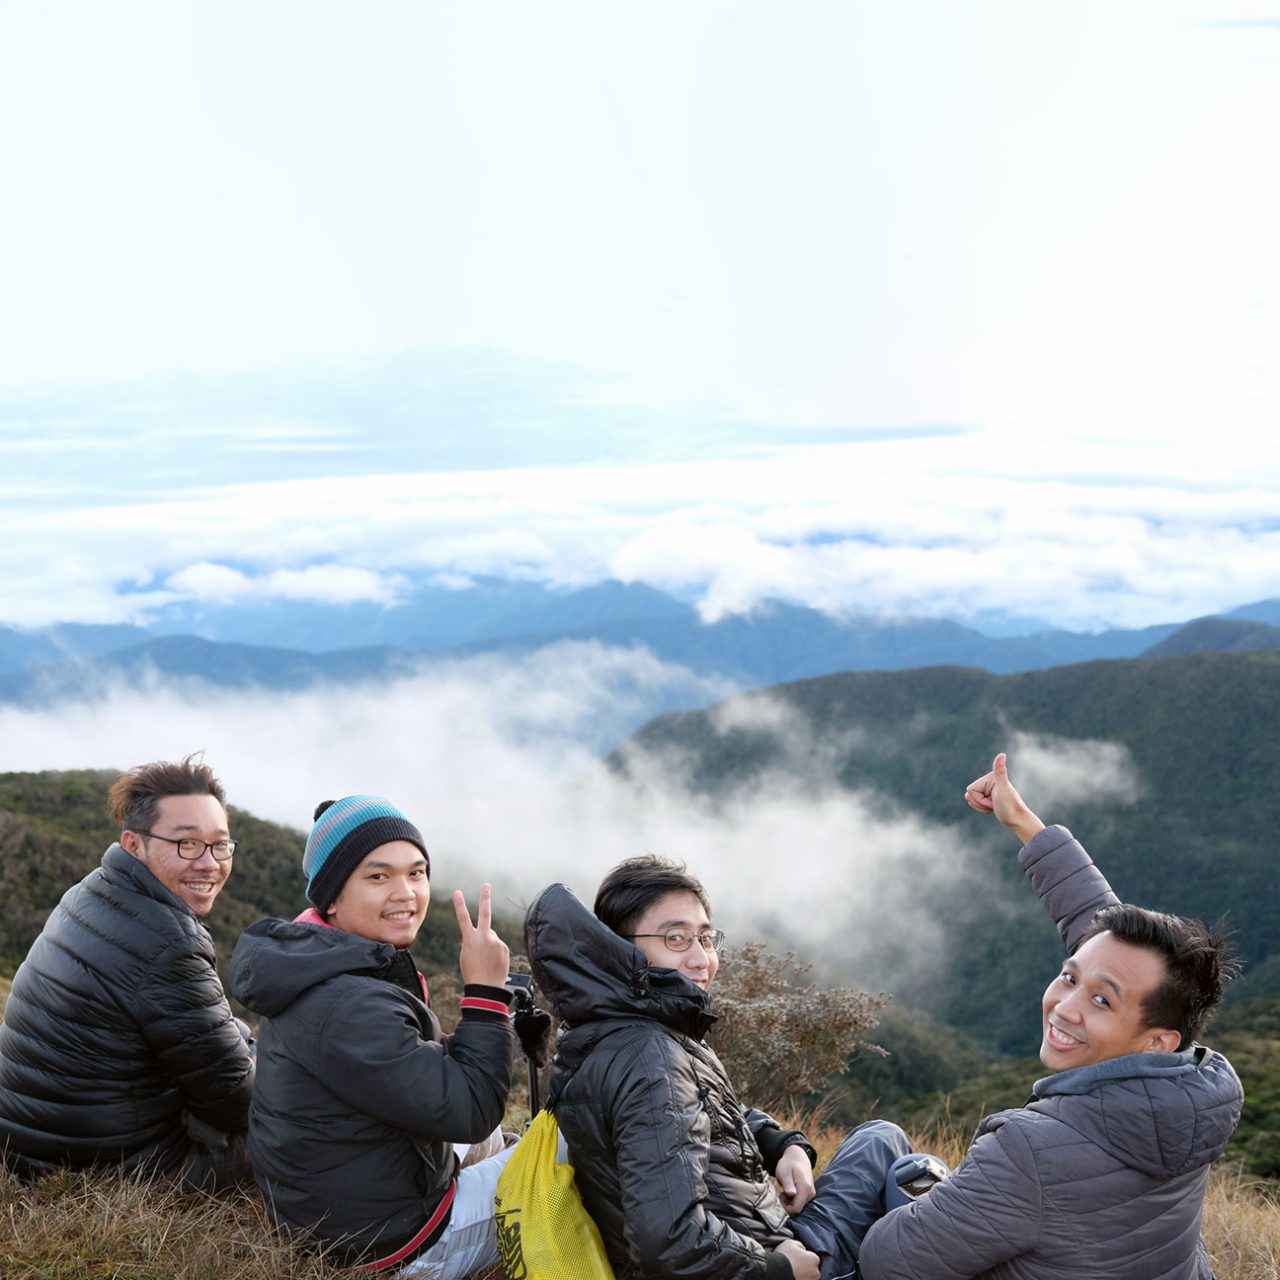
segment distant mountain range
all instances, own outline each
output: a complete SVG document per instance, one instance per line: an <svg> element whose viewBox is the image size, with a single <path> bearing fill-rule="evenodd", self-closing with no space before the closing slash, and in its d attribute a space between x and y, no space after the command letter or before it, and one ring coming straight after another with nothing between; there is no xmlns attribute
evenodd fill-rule
<svg viewBox="0 0 1280 1280"><path fill-rule="evenodd" d="M492 580L463 591L423 586L394 608L308 604L226 606L194 612L173 606L150 627L62 625L32 631L0 626L0 701L31 704L92 695L109 683L137 681L147 676L201 678L222 686L295 690L315 683L379 680L423 669L435 660L493 653L525 654L564 640L644 648L662 660L748 688L847 671L896 670L943 665L973 667L1000 675L1109 658L1177 655L1208 650L1280 649L1280 600L1258 601L1217 618L1092 634L1050 630L1028 635L990 635L946 619L834 618L810 609L772 601L752 613L705 624L693 607L643 584L606 583L558 596L537 585Z"/></svg>

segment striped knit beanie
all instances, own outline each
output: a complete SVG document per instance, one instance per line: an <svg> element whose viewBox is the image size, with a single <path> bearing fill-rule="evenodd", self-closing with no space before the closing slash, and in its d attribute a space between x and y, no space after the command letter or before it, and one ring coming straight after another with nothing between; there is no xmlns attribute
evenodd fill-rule
<svg viewBox="0 0 1280 1280"><path fill-rule="evenodd" d="M428 876L430 872L429 856L419 830L404 813L379 796L354 795L335 801L324 801L315 809L315 823L305 845L302 867L308 879L306 897L322 916L326 913L352 873L371 852L383 844L402 839L416 845L427 859Z"/></svg>

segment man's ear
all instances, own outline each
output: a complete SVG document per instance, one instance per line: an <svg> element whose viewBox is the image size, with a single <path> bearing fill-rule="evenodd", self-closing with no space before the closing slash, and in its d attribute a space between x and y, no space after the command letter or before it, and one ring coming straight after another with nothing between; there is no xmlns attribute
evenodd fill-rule
<svg viewBox="0 0 1280 1280"><path fill-rule="evenodd" d="M126 851L136 858L140 857L142 850L142 839L136 832L129 830L123 830L119 842Z"/></svg>
<svg viewBox="0 0 1280 1280"><path fill-rule="evenodd" d="M1142 1052L1163 1053L1171 1053L1177 1051L1182 1037L1178 1031L1167 1029L1153 1029L1149 1032L1150 1038L1146 1048Z"/></svg>

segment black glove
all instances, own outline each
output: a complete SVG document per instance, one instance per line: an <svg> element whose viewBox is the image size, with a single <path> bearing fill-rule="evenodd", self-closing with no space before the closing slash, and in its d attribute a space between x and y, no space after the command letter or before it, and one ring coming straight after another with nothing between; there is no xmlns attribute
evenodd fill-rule
<svg viewBox="0 0 1280 1280"><path fill-rule="evenodd" d="M516 1012L513 1016L513 1025L524 1053L537 1068L545 1067L549 1059L552 1019L549 1013L536 1006Z"/></svg>

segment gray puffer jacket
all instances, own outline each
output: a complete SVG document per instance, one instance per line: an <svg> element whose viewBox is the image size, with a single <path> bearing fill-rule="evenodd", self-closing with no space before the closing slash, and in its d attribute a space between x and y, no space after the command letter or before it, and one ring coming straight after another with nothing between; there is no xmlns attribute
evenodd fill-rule
<svg viewBox="0 0 1280 1280"><path fill-rule="evenodd" d="M1209 1164L1222 1153L1239 1120L1242 1086L1225 1057L1197 1045L1179 1053L1130 1055L1058 1073L1037 1082L1028 1105L986 1117L961 1167L926 1196L878 1221L866 1236L859 1261L864 1280L911 1277L915 1280L1077 1280L1081 1276L1137 1280L1195 1280L1213 1275L1199 1235ZM1073 950L1096 910L1116 900L1101 874L1065 827L1049 827L1026 846L1019 860L1057 922L1068 950Z"/></svg>
<svg viewBox="0 0 1280 1280"><path fill-rule="evenodd" d="M793 1234L770 1175L787 1146L805 1143L801 1133L782 1129L763 1112L745 1110L735 1096L722 1063L702 1038L714 1021L707 994L674 970L650 967L642 950L611 931L564 885L552 885L539 896L526 916L525 945L541 993L563 1025L552 1070L549 1101L566 1141L584 1203L597 1224L618 1280L634 1277L679 1277L691 1280L792 1280L791 1263L774 1249Z"/></svg>
<svg viewBox="0 0 1280 1280"><path fill-rule="evenodd" d="M99 867L65 893L16 974L0 1032L0 1144L11 1167L28 1176L62 1166L114 1165L177 1176L195 1147L187 1132L184 1113L226 1134L245 1130L253 1082L253 1060L232 1016L216 968L212 938L190 908L117 843L110 846Z"/></svg>

